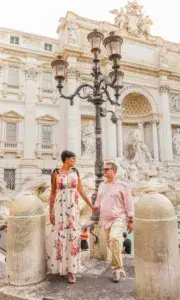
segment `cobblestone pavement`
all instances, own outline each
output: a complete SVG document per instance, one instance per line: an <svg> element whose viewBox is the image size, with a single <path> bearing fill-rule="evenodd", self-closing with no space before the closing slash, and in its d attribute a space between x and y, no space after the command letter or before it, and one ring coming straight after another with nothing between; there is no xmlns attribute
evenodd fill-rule
<svg viewBox="0 0 180 300"><path fill-rule="evenodd" d="M125 257L125 267L127 274L127 278L121 280L118 284L111 281L111 271L107 262L89 259L89 253L87 252L82 254L82 261L83 273L77 276L77 282L73 285L67 284L67 278L49 274L43 282L35 285L23 287L14 287L6 285L3 279L4 273L4 266L0 265L1 280L0 283L0 299L11 300L13 299L18 300L23 299L36 300L72 300L70 299L79 300L90 300L94 299L103 300L135 300L134 291L134 260L130 257Z"/></svg>

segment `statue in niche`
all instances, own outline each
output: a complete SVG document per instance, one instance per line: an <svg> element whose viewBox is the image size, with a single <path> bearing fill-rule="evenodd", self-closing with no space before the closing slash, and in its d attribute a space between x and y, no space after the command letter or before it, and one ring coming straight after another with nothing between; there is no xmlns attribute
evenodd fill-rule
<svg viewBox="0 0 180 300"><path fill-rule="evenodd" d="M174 154L178 155L179 157L180 155L180 128L176 129L176 131L173 135L172 139L173 145L173 150Z"/></svg>
<svg viewBox="0 0 180 300"><path fill-rule="evenodd" d="M125 157L129 159L131 163L135 164L136 167L140 170L146 170L151 169L152 163L152 157L148 148L144 142L142 138L141 131L137 129L132 129L128 134L126 147L125 150Z"/></svg>
<svg viewBox="0 0 180 300"><path fill-rule="evenodd" d="M82 138L81 142L82 146L82 155L85 156L93 156L95 153L95 128L93 120L90 120L84 127L83 125L82 134Z"/></svg>
<svg viewBox="0 0 180 300"><path fill-rule="evenodd" d="M69 23L68 25L69 35L68 39L69 43L73 43L73 44L77 43L77 30L78 26L77 25L73 23Z"/></svg>

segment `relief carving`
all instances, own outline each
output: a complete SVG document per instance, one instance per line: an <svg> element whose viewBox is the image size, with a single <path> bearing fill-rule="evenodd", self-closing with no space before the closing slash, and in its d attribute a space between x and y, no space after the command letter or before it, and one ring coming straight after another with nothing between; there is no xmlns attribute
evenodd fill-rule
<svg viewBox="0 0 180 300"><path fill-rule="evenodd" d="M172 137L173 147L173 153L178 156L180 156L180 129L176 129L176 131L173 135Z"/></svg>
<svg viewBox="0 0 180 300"><path fill-rule="evenodd" d="M95 154L95 127L94 122L93 120L89 120L88 124L86 124L83 126L82 127L82 135L81 139L82 151L82 156L94 156Z"/></svg>
<svg viewBox="0 0 180 300"><path fill-rule="evenodd" d="M34 68L28 68L26 69L25 70L25 76L27 80L31 80L36 81L38 73L38 70Z"/></svg>
<svg viewBox="0 0 180 300"><path fill-rule="evenodd" d="M180 111L180 95L171 95L170 102L170 111L173 113L179 113Z"/></svg>
<svg viewBox="0 0 180 300"><path fill-rule="evenodd" d="M148 15L145 18L142 11L143 6L139 5L136 0L132 1L134 2L129 2L127 6L125 7L126 9L125 13L123 8L119 11L115 9L109 12L116 15L115 21L115 25L118 26L121 31L123 30L126 33L133 36L138 37L144 37L149 40L153 39L151 35L150 34L151 25L153 24L152 21Z"/></svg>

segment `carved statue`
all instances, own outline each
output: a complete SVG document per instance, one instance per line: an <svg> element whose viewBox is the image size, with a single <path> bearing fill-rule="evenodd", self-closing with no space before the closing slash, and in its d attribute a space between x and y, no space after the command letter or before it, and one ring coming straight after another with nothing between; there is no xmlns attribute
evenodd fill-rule
<svg viewBox="0 0 180 300"><path fill-rule="evenodd" d="M127 143L125 151L125 155L131 162L135 164L137 168L142 170L151 168L152 160L152 158L150 152L148 148L144 142L141 135L141 131L137 129L132 129L128 134Z"/></svg>
<svg viewBox="0 0 180 300"><path fill-rule="evenodd" d="M142 20L139 25L139 26L142 31L146 36L147 39L150 35L150 28L153 23L149 16L147 15L144 20L143 18Z"/></svg>
<svg viewBox="0 0 180 300"><path fill-rule="evenodd" d="M115 9L109 12L116 15L118 16L115 18L115 24L120 27L118 28L121 30L123 29L126 22L126 16L123 8L121 8L120 12L119 10L119 13L117 9Z"/></svg>
<svg viewBox="0 0 180 300"><path fill-rule="evenodd" d="M174 154L175 154L179 156L180 156L180 129L176 129L176 131L173 135L172 139L173 143L173 150Z"/></svg>
<svg viewBox="0 0 180 300"><path fill-rule="evenodd" d="M94 123L91 119L88 124L84 126L83 130L82 131L82 155L85 156L93 156L95 153L95 130Z"/></svg>
<svg viewBox="0 0 180 300"><path fill-rule="evenodd" d="M69 39L68 39L70 43L76 43L77 41L77 30L78 26L76 24L68 22L70 23L68 23L69 35Z"/></svg>

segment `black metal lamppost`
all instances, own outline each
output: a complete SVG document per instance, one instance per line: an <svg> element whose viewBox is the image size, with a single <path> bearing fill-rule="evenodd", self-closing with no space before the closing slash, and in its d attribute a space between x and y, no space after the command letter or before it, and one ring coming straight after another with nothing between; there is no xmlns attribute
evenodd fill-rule
<svg viewBox="0 0 180 300"><path fill-rule="evenodd" d="M95 29L90 33L88 34L87 38L91 45L91 52L94 54L92 72L91 74L94 79L93 85L87 84L83 84L78 87L73 94L67 96L62 93L63 86L62 84L66 77L68 69L68 63L59 56L51 64L54 72L54 76L58 83L57 87L60 93L60 97L61 97L70 101L70 105L74 105L74 98L77 96L82 99L86 99L95 106L95 126L96 146L96 150L95 173L96 177L95 184L96 188L95 192L92 197L92 202L94 203L97 196L97 192L99 185L103 180L103 169L102 146L102 138L101 117L105 117L108 112L112 113L111 118L112 122L116 124L117 118L113 111L105 111L107 110L101 106L105 103L109 101L112 105L119 105L118 101L119 97L119 92L123 85L123 79L124 73L120 69L119 62L121 58L121 47L124 40L119 36L114 34L112 31L105 39L103 34ZM100 61L98 57L101 52L101 47L102 41L106 49L109 57L109 60L113 62L112 69L108 76L103 76L100 69ZM113 89L115 93L114 95L114 99L112 99L109 93L109 88ZM84 94L84 89L88 89L88 93Z"/></svg>

